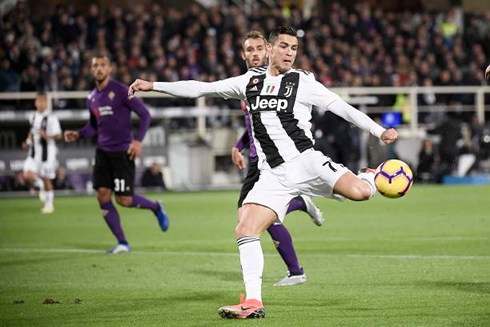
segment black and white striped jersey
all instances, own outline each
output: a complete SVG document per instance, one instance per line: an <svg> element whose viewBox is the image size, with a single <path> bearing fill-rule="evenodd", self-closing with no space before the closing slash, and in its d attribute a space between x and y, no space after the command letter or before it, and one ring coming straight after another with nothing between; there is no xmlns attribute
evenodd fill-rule
<svg viewBox="0 0 490 327"><path fill-rule="evenodd" d="M183 81L171 83L159 82L154 82L154 90L163 92L171 95L184 97L217 96L244 100L247 104L247 109L251 115L253 136L259 159L259 169L274 168L285 162L293 160L306 150L313 147L314 142L311 130L311 112L313 106L332 112L379 137L385 129L371 120L368 116L349 105L336 94L330 91L315 79L313 74L304 70L291 69L287 73L274 76L270 75L267 67L251 68L243 75L211 83L206 83L194 81Z"/></svg>
<svg viewBox="0 0 490 327"><path fill-rule="evenodd" d="M57 117L45 111L42 113L36 112L29 117L30 127L30 132L32 135L32 143L29 150L29 156L35 159L35 160L44 162L47 161L55 160L57 152L56 144L54 139L45 139L39 134L39 130L44 130L47 135L60 135L62 131Z"/></svg>

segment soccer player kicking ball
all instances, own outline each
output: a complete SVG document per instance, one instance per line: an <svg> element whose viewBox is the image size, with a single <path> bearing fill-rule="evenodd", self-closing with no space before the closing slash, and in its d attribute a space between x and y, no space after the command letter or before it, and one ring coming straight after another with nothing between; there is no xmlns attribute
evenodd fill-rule
<svg viewBox="0 0 490 327"><path fill-rule="evenodd" d="M55 177L57 162L56 157L57 153L57 149L55 141L61 139L62 132L58 118L48 112L48 99L45 93L40 92L36 96L35 102L36 112L30 119L30 130L26 140L23 144L23 148L29 149L27 158L24 164L24 177L32 186L38 176L42 179L44 194L44 198L40 199L44 201L44 206L41 210L42 213L47 214L54 212L54 194L52 181Z"/></svg>
<svg viewBox="0 0 490 327"><path fill-rule="evenodd" d="M274 286L291 286L306 283L307 279L302 266L299 263L290 233L282 223L276 222L267 229L274 243L277 250L288 268L288 273L283 279L274 284ZM241 152L246 148L250 149L249 158L250 165L243 186L242 186L238 203L238 215L240 220L244 200L259 178L260 172L257 165L258 159L257 152L253 142L253 137L250 116L245 104L244 109L246 130L232 150L232 162L241 170L245 169L245 161ZM242 47L242 57L245 61L248 69L255 68L261 70L266 70L263 66L267 64L267 42L262 34L257 31L251 31L245 35ZM287 213L300 210L308 213L315 224L319 226L323 225L324 219L322 213L314 204L310 196L301 195L292 199L288 207Z"/></svg>
<svg viewBox="0 0 490 327"><path fill-rule="evenodd" d="M86 126L77 131L65 131L65 142L72 142L80 138L92 137L97 134L97 145L93 170L93 183L97 193L97 197L104 219L119 243L106 253L110 254L132 252L123 230L118 212L112 202L112 192L114 191L117 203L123 206L151 210L155 215L162 230L166 231L169 226L169 220L161 201L155 202L134 193L135 164L133 160L141 154L141 143L150 124L151 117L148 111L139 99L128 99L128 87L110 78L111 66L109 58L104 55L92 57L91 72L96 82L96 86L89 95L87 101L87 106L90 112L90 119ZM132 110L140 117L139 130L133 138L131 131L131 114Z"/></svg>
<svg viewBox="0 0 490 327"><path fill-rule="evenodd" d="M236 228L236 234L247 299L241 304L221 307L218 312L223 318L261 318L265 316L261 290L264 258L260 242L260 234L277 220L283 221L290 201L299 194L304 194L329 198L340 196L356 201L367 200L375 196L374 171L368 170L355 175L347 168L340 164L334 162L328 157L313 149L313 139L310 129L311 112L313 105L332 112L379 138L385 143L393 143L397 138L397 132L393 129L386 130L363 113L348 104L317 81L311 73L303 70L292 69L298 50L298 40L295 29L281 26L273 30L268 38L269 66L265 71L250 70L243 75L210 83L205 83L194 81L182 81L170 83L137 80L129 87L129 95L133 95L136 91L148 91L153 90L176 96L187 97L212 96L240 99L247 102L252 121L252 130L259 161L260 178L244 200L241 218Z"/></svg>

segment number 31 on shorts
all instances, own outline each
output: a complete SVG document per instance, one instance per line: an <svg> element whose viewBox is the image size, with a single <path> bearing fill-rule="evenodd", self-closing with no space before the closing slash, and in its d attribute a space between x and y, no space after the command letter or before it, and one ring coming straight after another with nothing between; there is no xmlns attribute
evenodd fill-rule
<svg viewBox="0 0 490 327"><path fill-rule="evenodd" d="M125 180L121 178L122 179L115 178L114 181L114 191L117 192L124 192L125 190Z"/></svg>

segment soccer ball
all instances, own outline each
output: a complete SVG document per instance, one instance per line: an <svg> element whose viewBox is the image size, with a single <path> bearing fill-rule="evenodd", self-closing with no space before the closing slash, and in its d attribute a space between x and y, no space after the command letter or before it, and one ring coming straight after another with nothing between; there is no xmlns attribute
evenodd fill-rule
<svg viewBox="0 0 490 327"><path fill-rule="evenodd" d="M389 198L398 198L404 196L410 189L413 183L413 174L409 166L403 161L394 159L390 159L380 164L375 171L375 178L374 178L376 187L380 194Z"/></svg>

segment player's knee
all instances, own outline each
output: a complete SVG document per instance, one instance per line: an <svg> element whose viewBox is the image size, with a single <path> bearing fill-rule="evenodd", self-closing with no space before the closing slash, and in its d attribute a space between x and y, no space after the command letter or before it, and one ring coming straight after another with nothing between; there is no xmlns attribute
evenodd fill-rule
<svg viewBox="0 0 490 327"><path fill-rule="evenodd" d="M97 192L97 199L99 203L106 203L110 201L111 199L112 194L110 190L100 189L98 189Z"/></svg>
<svg viewBox="0 0 490 327"><path fill-rule="evenodd" d="M24 179L28 182L30 182L34 181L35 177L34 179L34 174L32 172L26 171L28 172L24 172L23 177L24 175Z"/></svg>
<svg viewBox="0 0 490 327"><path fill-rule="evenodd" d="M247 230L243 224L239 222L235 229L235 233L237 238L242 238L240 237L246 236L246 230Z"/></svg>
<svg viewBox="0 0 490 327"><path fill-rule="evenodd" d="M350 199L356 201L363 201L368 200L371 196L371 188L367 185L364 183L354 186L351 192L351 196Z"/></svg>
<svg viewBox="0 0 490 327"><path fill-rule="evenodd" d="M126 207L130 207L132 203L132 197L130 197L116 196L116 200L119 205Z"/></svg>
<svg viewBox="0 0 490 327"><path fill-rule="evenodd" d="M243 222L239 222L239 223L235 229L236 237L239 238L246 236L253 236L260 235L260 232L255 228L249 224L247 224Z"/></svg>

